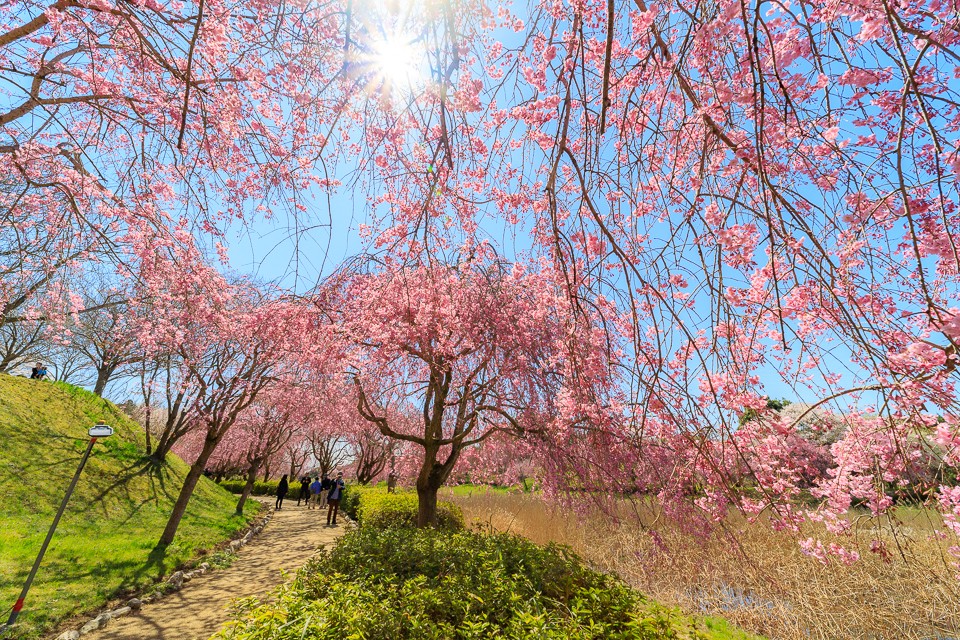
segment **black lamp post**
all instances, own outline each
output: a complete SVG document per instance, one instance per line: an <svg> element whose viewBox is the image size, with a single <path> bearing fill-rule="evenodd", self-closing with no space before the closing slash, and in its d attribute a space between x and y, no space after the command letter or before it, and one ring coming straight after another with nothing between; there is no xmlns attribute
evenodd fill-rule
<svg viewBox="0 0 960 640"><path fill-rule="evenodd" d="M112 428L101 421L87 431L90 438L89 443L55 517L24 585L19 598L14 605L7 622L0 629L0 635L13 627L20 612L23 608L25 599L46 551L78 481L81 473L87 461L98 438L110 437L114 432Z"/></svg>

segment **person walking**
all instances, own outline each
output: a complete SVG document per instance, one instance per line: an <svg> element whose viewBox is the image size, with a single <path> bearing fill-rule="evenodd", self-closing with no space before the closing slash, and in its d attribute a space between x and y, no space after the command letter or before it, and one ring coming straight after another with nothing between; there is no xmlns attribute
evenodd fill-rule
<svg viewBox="0 0 960 640"><path fill-rule="evenodd" d="M331 481L332 485L327 496L328 510L327 521L327 525L331 526L332 519L332 526L336 526L339 507L345 485L342 472L338 472L336 479Z"/></svg>
<svg viewBox="0 0 960 640"><path fill-rule="evenodd" d="M322 493L322 486L319 477L315 477L309 488L311 493L308 506L309 509L316 509L320 501L320 497Z"/></svg>
<svg viewBox="0 0 960 640"><path fill-rule="evenodd" d="M284 473L279 483L277 489L277 499L275 505L275 510L280 510L282 507L282 503L289 489L288 476Z"/></svg>
<svg viewBox="0 0 960 640"><path fill-rule="evenodd" d="M327 497L328 493L332 486L333 481L324 473L321 483L321 492L319 496L318 503L321 509L327 506Z"/></svg>
<svg viewBox="0 0 960 640"><path fill-rule="evenodd" d="M305 506L309 505L310 497L311 497L309 485L310 485L310 479L307 475L301 478L300 483L301 483L300 492L298 496L297 506L299 506L302 499Z"/></svg>

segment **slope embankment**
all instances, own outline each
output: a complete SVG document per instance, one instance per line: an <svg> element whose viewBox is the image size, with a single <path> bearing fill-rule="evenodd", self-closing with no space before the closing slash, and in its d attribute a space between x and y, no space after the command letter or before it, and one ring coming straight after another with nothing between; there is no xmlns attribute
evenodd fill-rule
<svg viewBox="0 0 960 640"><path fill-rule="evenodd" d="M115 436L98 441L43 562L11 638L32 639L55 627L62 619L95 609L110 599L145 587L197 554L216 546L244 527L257 509L252 504L244 517L234 517L235 497L207 479L201 479L173 545L161 550L154 548L188 469L187 465L173 455L162 465L146 459L142 429L114 405L79 387L0 374L0 617L6 619L87 444L87 429L101 419L115 428Z"/></svg>

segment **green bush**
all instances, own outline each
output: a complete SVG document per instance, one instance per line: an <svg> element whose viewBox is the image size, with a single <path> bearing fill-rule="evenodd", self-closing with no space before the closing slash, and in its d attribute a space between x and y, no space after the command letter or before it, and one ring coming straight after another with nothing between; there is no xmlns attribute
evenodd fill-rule
<svg viewBox="0 0 960 640"><path fill-rule="evenodd" d="M387 492L385 485L369 486L348 485L342 498L340 508L351 518L361 524L382 528L389 527L404 526L415 527L417 518L418 500L416 493L408 491L401 491L393 494ZM465 528L462 511L456 504L446 501L439 501L437 510L438 520L438 528L449 531L458 531Z"/></svg>
<svg viewBox="0 0 960 640"><path fill-rule="evenodd" d="M341 498L340 510L355 521L358 519L358 512L361 496L363 493L377 490L372 488L347 484Z"/></svg>
<svg viewBox="0 0 960 640"><path fill-rule="evenodd" d="M305 567L290 586L282 587L268 605L248 600L239 604L239 619L216 636L224 640L270 640L363 638L427 639L531 638L546 639L638 639L704 638L685 617L651 604L616 578L589 570L569 549L553 545L541 547L518 537L506 535L488 536L476 533L362 526L344 535L331 552L324 552Z"/></svg>
<svg viewBox="0 0 960 640"><path fill-rule="evenodd" d="M357 521L364 526L381 528L394 527L416 527L418 508L418 496L413 492L390 493L374 489L361 492L357 512ZM461 509L453 503L439 500L437 507L437 527L442 530L457 531L464 529L464 519Z"/></svg>
<svg viewBox="0 0 960 640"><path fill-rule="evenodd" d="M279 480L272 480L267 482L259 481L255 482L250 495L259 496L276 496ZM238 494L242 493L244 487L247 481L244 480L223 480L218 484L223 488L231 493ZM287 494L287 498L293 497L295 499L299 495L300 489L300 483L297 481L289 484L289 489Z"/></svg>

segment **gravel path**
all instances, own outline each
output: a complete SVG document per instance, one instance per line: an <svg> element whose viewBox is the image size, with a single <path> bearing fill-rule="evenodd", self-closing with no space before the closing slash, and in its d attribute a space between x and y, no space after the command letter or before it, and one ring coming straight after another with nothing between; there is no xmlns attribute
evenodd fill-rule
<svg viewBox="0 0 960 640"><path fill-rule="evenodd" d="M82 637L94 640L206 640L230 618L231 602L237 598L263 595L284 581L284 572L293 573L320 547L332 543L344 530L344 522L334 529L325 526L325 510L311 510L295 506L295 501L274 514L264 530L247 545L241 548L230 567L195 577L179 591L147 605L137 614L111 621L104 628ZM272 501L265 508L273 508Z"/></svg>

